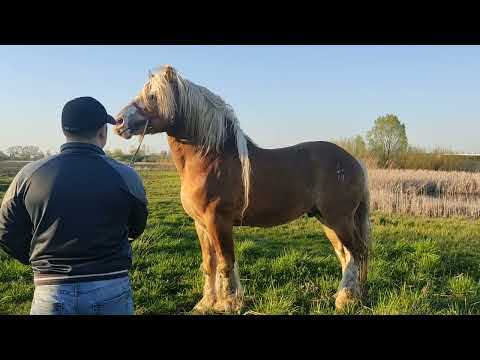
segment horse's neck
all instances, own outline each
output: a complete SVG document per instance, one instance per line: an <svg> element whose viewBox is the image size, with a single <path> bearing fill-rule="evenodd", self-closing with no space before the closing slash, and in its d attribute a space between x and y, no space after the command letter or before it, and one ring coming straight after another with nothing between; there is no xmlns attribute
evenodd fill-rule
<svg viewBox="0 0 480 360"><path fill-rule="evenodd" d="M188 162L189 165L194 163L200 166L204 166L212 156L200 156L199 151L199 146L198 141L193 138L186 128L184 118L175 118L175 125L167 131L168 141L171 150L172 158L181 177Z"/></svg>
<svg viewBox="0 0 480 360"><path fill-rule="evenodd" d="M179 174L182 177L184 166L185 168L186 157L188 156L186 147L179 140L173 136L167 133L168 138L168 142L170 149L172 159Z"/></svg>
<svg viewBox="0 0 480 360"><path fill-rule="evenodd" d="M187 165L194 165L202 167L206 167L211 160L211 156L200 156L198 147L187 139L177 137L167 134L168 138L168 141L173 161L178 172L181 178L183 178L184 170Z"/></svg>
<svg viewBox="0 0 480 360"><path fill-rule="evenodd" d="M183 119L178 118L175 122L175 126L168 130L167 131L168 142L172 156L172 159L176 167L181 178L183 173L187 159L190 158L193 151L193 145L191 140L186 130Z"/></svg>
<svg viewBox="0 0 480 360"><path fill-rule="evenodd" d="M185 127L184 122L177 118L175 126L167 131L168 141L172 156L173 161L181 178L183 177L184 170L186 166L193 166L196 168L206 169L207 168L220 157L232 155L237 153L236 146L233 141L235 141L233 137L229 138L224 145L224 152L220 155L213 153L208 153L203 156L200 153L200 144L190 136ZM251 152L256 147L253 143L249 143L249 148Z"/></svg>

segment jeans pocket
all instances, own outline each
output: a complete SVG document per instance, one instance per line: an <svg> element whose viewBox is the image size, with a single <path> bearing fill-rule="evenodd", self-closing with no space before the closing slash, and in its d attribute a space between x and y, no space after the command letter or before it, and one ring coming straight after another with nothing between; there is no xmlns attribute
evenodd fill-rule
<svg viewBox="0 0 480 360"><path fill-rule="evenodd" d="M92 306L93 313L97 315L132 315L133 311L132 293L131 289L127 289L122 291L121 293L111 298L94 303Z"/></svg>
<svg viewBox="0 0 480 360"><path fill-rule="evenodd" d="M30 315L64 315L64 304L61 302L47 301L33 298Z"/></svg>

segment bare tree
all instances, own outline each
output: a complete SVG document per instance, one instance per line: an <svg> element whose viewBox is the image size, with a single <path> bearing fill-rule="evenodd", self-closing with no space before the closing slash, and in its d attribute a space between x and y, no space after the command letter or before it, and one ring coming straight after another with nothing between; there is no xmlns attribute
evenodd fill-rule
<svg viewBox="0 0 480 360"><path fill-rule="evenodd" d="M12 146L7 149L7 154L11 160L32 161L40 159L45 156L38 146Z"/></svg>

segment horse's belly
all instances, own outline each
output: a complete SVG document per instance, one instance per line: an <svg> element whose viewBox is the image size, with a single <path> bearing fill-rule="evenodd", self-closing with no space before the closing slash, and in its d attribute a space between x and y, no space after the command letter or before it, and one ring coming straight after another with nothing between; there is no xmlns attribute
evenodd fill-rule
<svg viewBox="0 0 480 360"><path fill-rule="evenodd" d="M244 220L242 222L238 221L235 222L235 226L243 226L266 227L271 227L286 224L295 220L301 216L306 213L305 209L298 207L299 208L281 209L272 209L260 211L246 211Z"/></svg>
<svg viewBox="0 0 480 360"><path fill-rule="evenodd" d="M307 212L310 205L310 195L305 188L301 188L297 186L279 186L278 182L275 184L262 184L258 187L261 191L257 190L252 192L250 205L245 212L245 217L242 225L247 226L270 227L285 224L295 220Z"/></svg>

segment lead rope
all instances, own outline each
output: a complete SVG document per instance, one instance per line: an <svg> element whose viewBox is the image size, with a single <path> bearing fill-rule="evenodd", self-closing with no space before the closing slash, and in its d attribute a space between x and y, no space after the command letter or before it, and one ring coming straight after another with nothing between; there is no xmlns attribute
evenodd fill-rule
<svg viewBox="0 0 480 360"><path fill-rule="evenodd" d="M149 125L150 120L148 119L147 119L143 133L140 138L139 144L137 149L130 162L129 167L133 167L134 164L137 156L142 144L146 134L147 129Z"/></svg>

